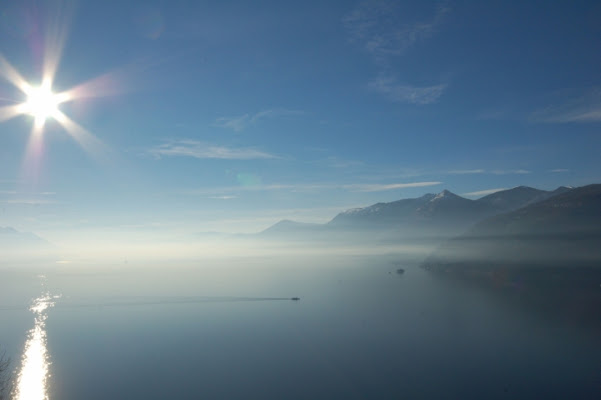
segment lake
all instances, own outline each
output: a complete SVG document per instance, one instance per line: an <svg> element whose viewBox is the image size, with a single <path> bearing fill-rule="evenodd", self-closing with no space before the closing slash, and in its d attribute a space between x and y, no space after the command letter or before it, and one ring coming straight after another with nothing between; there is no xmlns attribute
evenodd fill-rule
<svg viewBox="0 0 601 400"><path fill-rule="evenodd" d="M19 374L23 354L36 322L46 351L48 375L44 389L50 399L72 400L117 399L201 398L312 399L486 398L491 399L576 398L601 398L601 341L595 331L521 307L492 291L443 279L410 263L398 264L399 255L385 254L378 256L261 257L220 259L140 265L107 265L5 266L0 271L0 345L12 359L12 366ZM31 311L36 298L44 307ZM402 275L395 273L400 264L406 271Z"/></svg>

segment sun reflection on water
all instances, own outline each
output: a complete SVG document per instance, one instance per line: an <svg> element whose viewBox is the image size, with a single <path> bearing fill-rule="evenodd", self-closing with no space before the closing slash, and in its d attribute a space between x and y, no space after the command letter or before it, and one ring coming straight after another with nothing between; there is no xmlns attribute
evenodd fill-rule
<svg viewBox="0 0 601 400"><path fill-rule="evenodd" d="M46 338L45 321L47 317L46 311L54 305L54 300L59 296L51 296L48 292L34 300L30 310L35 314L35 321L34 328L30 331L26 342L22 359L21 368L18 375L15 400L48 400L47 385L47 381L49 374L49 359L46 346Z"/></svg>

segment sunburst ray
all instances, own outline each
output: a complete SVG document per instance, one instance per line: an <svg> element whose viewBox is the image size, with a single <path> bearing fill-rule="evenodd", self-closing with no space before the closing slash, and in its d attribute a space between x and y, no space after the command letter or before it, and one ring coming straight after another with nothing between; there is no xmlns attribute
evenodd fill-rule
<svg viewBox="0 0 601 400"><path fill-rule="evenodd" d="M7 61L1 53L0 56L0 73L2 76L25 94L30 90L31 86L13 66Z"/></svg>
<svg viewBox="0 0 601 400"><path fill-rule="evenodd" d="M98 160L105 158L109 153L109 148L100 140L98 138L83 127L74 121L61 111L58 111L55 116L56 121L60 123L67 133L89 154L93 156Z"/></svg>
<svg viewBox="0 0 601 400"><path fill-rule="evenodd" d="M3 122L11 119L23 114L23 105L21 104L17 104L13 105L1 107L0 108L0 122Z"/></svg>

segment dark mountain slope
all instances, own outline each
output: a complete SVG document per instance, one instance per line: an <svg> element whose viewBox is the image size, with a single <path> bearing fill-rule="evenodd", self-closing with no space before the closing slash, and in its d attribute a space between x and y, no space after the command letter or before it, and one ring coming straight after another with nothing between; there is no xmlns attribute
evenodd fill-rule
<svg viewBox="0 0 601 400"><path fill-rule="evenodd" d="M366 225L388 225L402 223L410 220L418 209L433 199L437 195L431 194L427 194L421 197L410 199L404 199L388 203L379 203L363 208L352 209L342 212L333 218L327 225L337 227L358 227Z"/></svg>
<svg viewBox="0 0 601 400"><path fill-rule="evenodd" d="M425 265L430 268L445 268L469 265L473 266L524 265L568 267L581 266L601 266L601 185L590 185L571 190L511 212L495 216L478 223L466 233L447 242L426 261Z"/></svg>
<svg viewBox="0 0 601 400"><path fill-rule="evenodd" d="M445 243L422 264L424 268L458 280L462 284L475 284L492 289L521 309L530 308L547 317L559 317L569 323L575 323L601 331L601 322L599 315L601 304L601 185L590 185L569 191L509 213L496 216L478 223L466 233Z"/></svg>
<svg viewBox="0 0 601 400"><path fill-rule="evenodd" d="M556 195L569 191L571 189L563 186L553 191L546 191L524 186L520 186L512 189L496 192L476 200L480 203L487 204L493 208L499 213L507 212L515 210L537 202L543 201Z"/></svg>

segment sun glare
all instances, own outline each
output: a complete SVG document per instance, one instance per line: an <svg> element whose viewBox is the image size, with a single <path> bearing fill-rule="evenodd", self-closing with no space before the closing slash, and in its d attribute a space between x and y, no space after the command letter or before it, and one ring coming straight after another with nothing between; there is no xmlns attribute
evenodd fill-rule
<svg viewBox="0 0 601 400"><path fill-rule="evenodd" d="M0 52L0 85L2 80L14 86L23 94L23 98L0 98L0 123L22 116L26 116L33 121L30 137L25 154L24 169L39 171L39 162L44 149L43 135L46 122L51 119L59 125L87 152L96 157L105 156L108 152L106 146L91 133L63 112L60 108L61 104L76 101L83 98L92 98L114 95L124 90L116 84L115 73L108 73L92 79L62 92L53 92L53 85L66 37L68 22L63 20L63 15L56 15L57 19L48 24L45 40L45 47L41 49L44 54L40 80L40 85L31 84ZM65 15L65 19L70 13L70 6L66 6Z"/></svg>
<svg viewBox="0 0 601 400"><path fill-rule="evenodd" d="M34 117L37 125L39 125L44 123L50 117L55 118L59 114L58 106L61 102L60 96L52 92L51 88L47 85L43 85L37 88L33 87L27 92L27 99L23 106L24 108L24 112Z"/></svg>

